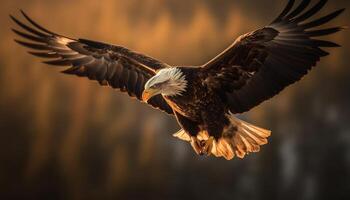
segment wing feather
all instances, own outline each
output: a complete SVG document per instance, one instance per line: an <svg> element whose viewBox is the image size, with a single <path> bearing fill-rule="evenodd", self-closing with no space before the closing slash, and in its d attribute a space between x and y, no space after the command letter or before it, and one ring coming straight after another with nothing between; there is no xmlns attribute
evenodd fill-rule
<svg viewBox="0 0 350 200"><path fill-rule="evenodd" d="M342 9L338 10L330 14L318 19L308 23L301 25L301 28L305 30L306 29L307 29L322 25L332 20L338 16L343 12L344 12L345 9Z"/></svg>
<svg viewBox="0 0 350 200"><path fill-rule="evenodd" d="M217 91L223 97L232 113L240 113L245 112L258 105L264 101L276 95L289 85L299 81L310 69L316 65L320 58L328 55L329 53L322 49L324 47L339 47L339 45L333 42L315 38L315 37L333 34L345 28L339 27L315 30L319 26L325 24L340 15L345 9L338 10L318 19L306 23L303 21L310 18L323 8L328 0L321 0L304 13L311 0L304 0L292 11L293 6L295 1L290 0L286 7L278 17L269 25L263 28L239 37L232 45L218 56L210 61L201 68L201 72L208 76L214 76L210 80L216 81L213 89ZM236 73L239 72L244 81L244 85L238 85L232 84L235 80L228 81L221 76L232 77L232 73ZM217 85L217 80L222 81ZM238 70L232 71L233 68ZM227 86L231 86L227 90Z"/></svg>
<svg viewBox="0 0 350 200"><path fill-rule="evenodd" d="M298 15L310 4L311 0L303 0L296 9L289 14L289 15L285 18L290 19Z"/></svg>
<svg viewBox="0 0 350 200"><path fill-rule="evenodd" d="M328 0L320 0L319 2L310 9L300 16L297 17L297 18L290 20L292 19L286 19L289 20L294 23L299 23L306 20L311 17L323 8L326 4Z"/></svg>
<svg viewBox="0 0 350 200"><path fill-rule="evenodd" d="M345 27L335 27L333 28L324 29L318 30L306 31L305 34L310 37L315 37L327 35L335 33L345 29Z"/></svg>
<svg viewBox="0 0 350 200"><path fill-rule="evenodd" d="M284 18L286 14L287 15L293 7L293 6L295 2L295 0L289 0L287 5L281 13L274 21L275 22L279 21Z"/></svg>
<svg viewBox="0 0 350 200"><path fill-rule="evenodd" d="M169 67L168 65L152 58L132 51L123 47L108 44L85 39L73 39L57 34L46 29L35 22L25 13L21 11L27 23L21 21L10 15L10 17L22 30L12 29L14 33L25 40L15 40L18 44L34 50L28 52L35 56L47 59L43 61L45 64L70 67L62 71L63 73L86 77L92 80L96 80L102 85L109 85L114 88L127 92L131 97L135 97L140 100L143 92L145 82L150 78L155 75L156 71L163 68ZM162 96L158 95L149 101L150 105L172 115L173 113L171 108L165 101Z"/></svg>

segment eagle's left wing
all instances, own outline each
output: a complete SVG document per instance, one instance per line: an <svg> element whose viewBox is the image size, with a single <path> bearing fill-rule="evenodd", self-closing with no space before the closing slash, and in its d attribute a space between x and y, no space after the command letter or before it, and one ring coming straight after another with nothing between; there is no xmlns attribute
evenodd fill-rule
<svg viewBox="0 0 350 200"><path fill-rule="evenodd" d="M23 15L29 23L28 25L18 20L12 16L10 16L13 20L22 30L12 29L14 32L25 40L14 40L18 43L35 51L29 51L30 54L47 59L44 63L52 65L63 66L70 66L62 73L86 77L92 80L96 80L102 85L108 85L127 93L131 96L141 100L142 93L144 89L144 85L151 77L155 75L157 70L168 67L168 65L152 58L132 51L123 47L84 39L73 39L52 32L39 25L30 18L22 11ZM168 105L161 95L157 95L149 100L147 103L169 114L173 114L172 108Z"/></svg>
<svg viewBox="0 0 350 200"><path fill-rule="evenodd" d="M227 103L232 113L240 113L245 112L277 94L289 85L294 83L302 78L320 59L329 54L321 47L336 47L340 46L332 42L322 40L314 39L314 37L322 36L334 33L343 29L343 27L336 27L332 28L315 30L315 28L328 22L336 17L344 11L344 9L339 10L316 20L309 22L304 21L316 13L326 4L327 0L321 0L307 11L303 12L310 2L310 0L304 0L292 11L295 0L289 0L288 5L278 17L269 25L264 28L258 30L244 35L240 37L226 50L202 67L202 71L208 84L217 90Z"/></svg>

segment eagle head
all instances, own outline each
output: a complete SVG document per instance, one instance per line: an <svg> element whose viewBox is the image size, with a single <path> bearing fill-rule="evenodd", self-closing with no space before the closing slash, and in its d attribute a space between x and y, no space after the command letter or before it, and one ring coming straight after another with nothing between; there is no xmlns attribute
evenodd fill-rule
<svg viewBox="0 0 350 200"><path fill-rule="evenodd" d="M146 82L142 96L143 101L147 102L150 98L156 95L160 94L164 96L171 96L182 95L183 92L185 92L187 85L187 79L186 81L185 76L183 73L180 68L174 67L172 68L166 68L158 71L156 75L151 78Z"/></svg>

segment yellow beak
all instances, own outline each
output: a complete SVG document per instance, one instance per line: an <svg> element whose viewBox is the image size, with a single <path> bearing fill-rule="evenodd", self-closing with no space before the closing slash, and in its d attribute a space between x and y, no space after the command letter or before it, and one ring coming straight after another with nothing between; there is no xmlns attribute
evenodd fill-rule
<svg viewBox="0 0 350 200"><path fill-rule="evenodd" d="M150 88L149 89L145 89L142 94L142 100L147 103L149 99L158 94L158 90Z"/></svg>

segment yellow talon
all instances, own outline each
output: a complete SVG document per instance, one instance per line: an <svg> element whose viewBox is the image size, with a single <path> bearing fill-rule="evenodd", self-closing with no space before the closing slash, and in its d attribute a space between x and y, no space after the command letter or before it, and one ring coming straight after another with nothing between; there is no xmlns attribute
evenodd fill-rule
<svg viewBox="0 0 350 200"><path fill-rule="evenodd" d="M198 139L196 137L192 136L191 137L191 142L190 142L192 147L196 153L196 154L201 155L202 155L201 149L199 143Z"/></svg>
<svg viewBox="0 0 350 200"><path fill-rule="evenodd" d="M206 140L203 147L202 146L202 151L206 153L205 154L209 156L211 154L212 144L213 146L214 137L211 136L208 140Z"/></svg>
<svg viewBox="0 0 350 200"><path fill-rule="evenodd" d="M196 154L201 155L209 155L211 154L212 144L213 146L214 137L211 137L206 140L199 140L197 137L191 136L191 142L190 142L192 147L196 153Z"/></svg>

